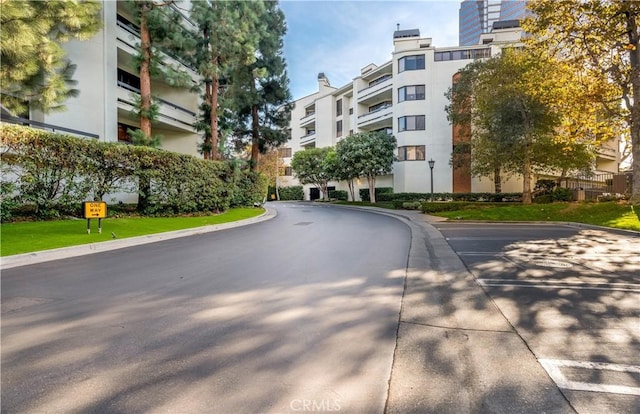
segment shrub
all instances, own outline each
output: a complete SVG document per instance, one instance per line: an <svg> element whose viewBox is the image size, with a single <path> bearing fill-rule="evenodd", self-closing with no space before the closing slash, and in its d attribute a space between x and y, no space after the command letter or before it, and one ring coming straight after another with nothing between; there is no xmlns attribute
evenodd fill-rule
<svg viewBox="0 0 640 414"><path fill-rule="evenodd" d="M539 204L546 204L554 202L551 194L544 194L538 196L533 199L533 202Z"/></svg>
<svg viewBox="0 0 640 414"><path fill-rule="evenodd" d="M329 198L338 200L347 201L348 199L348 192L344 190L331 190L333 191L329 191Z"/></svg>
<svg viewBox="0 0 640 414"><path fill-rule="evenodd" d="M421 211L424 213L435 213L447 211L451 211L473 209L501 206L508 206L508 203L498 202L422 202L421 205Z"/></svg>
<svg viewBox="0 0 640 414"><path fill-rule="evenodd" d="M281 200L304 200L304 191L302 186L290 186L288 187L279 187L278 192Z"/></svg>
<svg viewBox="0 0 640 414"><path fill-rule="evenodd" d="M421 207L422 203L419 201L416 201L412 202L402 202L402 207L403 209L412 210L417 210L421 209Z"/></svg>
<svg viewBox="0 0 640 414"><path fill-rule="evenodd" d="M2 181L0 184L0 221L3 222L9 221L11 219L15 209L20 205L16 200L15 193L15 186L12 182Z"/></svg>
<svg viewBox="0 0 640 414"><path fill-rule="evenodd" d="M474 201L485 202L522 202L522 193L434 193L433 195L434 201ZM426 201L431 199L431 193L393 193L391 194L380 194L378 201Z"/></svg>
<svg viewBox="0 0 640 414"><path fill-rule="evenodd" d="M166 214L223 211L230 206L251 205L263 201L266 193L266 182L264 177L226 162L218 161L207 161L188 155L139 146L132 146L115 143L106 143L63 135L16 125L0 125L0 139L2 149L3 183L2 194L3 220L8 219L11 210L29 212L40 218L54 218L64 215L81 215L81 202L92 199L102 199L106 194L124 191L136 191L141 180L149 184L144 186L147 203L144 214ZM12 208L11 201L22 204L26 208ZM7 198L10 189L14 197Z"/></svg>
<svg viewBox="0 0 640 414"><path fill-rule="evenodd" d="M379 201L393 201L391 200L383 200L378 197L382 194L388 194L393 193L393 187L377 187L375 188L375 192L376 200ZM359 194L362 201L370 201L369 189L368 188L364 188L359 190Z"/></svg>
<svg viewBox="0 0 640 414"><path fill-rule="evenodd" d="M558 187L553 191L552 196L552 200L555 201L571 201L573 197L573 193L571 189L562 187Z"/></svg>

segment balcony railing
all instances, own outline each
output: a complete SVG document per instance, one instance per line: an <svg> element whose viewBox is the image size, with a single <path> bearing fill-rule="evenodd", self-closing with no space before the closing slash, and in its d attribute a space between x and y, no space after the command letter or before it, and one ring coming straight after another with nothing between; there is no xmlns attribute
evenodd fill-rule
<svg viewBox="0 0 640 414"><path fill-rule="evenodd" d="M46 123L30 120L25 118L9 116L2 114L0 120L3 122L27 126L34 127L39 129L48 130L52 132L63 132L84 137L98 139L100 135L96 134L87 132L74 129Z"/></svg>
<svg viewBox="0 0 640 414"><path fill-rule="evenodd" d="M373 92L373 88L380 87L379 89L384 89L381 85L392 79L392 78L391 74L387 77L383 77L373 82L368 87L358 91L358 96L363 95L368 93Z"/></svg>
<svg viewBox="0 0 640 414"><path fill-rule="evenodd" d="M373 110L365 114L361 115L358 116L358 119L362 118L367 117L373 114L384 110L390 107L392 107L392 104L390 103L385 105L384 105Z"/></svg>
<svg viewBox="0 0 640 414"><path fill-rule="evenodd" d="M176 110L184 112L192 116L196 116L196 113L190 110L171 102L165 100L161 98L152 98ZM127 84L121 81L118 81L118 86L128 90L135 93L140 94L140 89Z"/></svg>

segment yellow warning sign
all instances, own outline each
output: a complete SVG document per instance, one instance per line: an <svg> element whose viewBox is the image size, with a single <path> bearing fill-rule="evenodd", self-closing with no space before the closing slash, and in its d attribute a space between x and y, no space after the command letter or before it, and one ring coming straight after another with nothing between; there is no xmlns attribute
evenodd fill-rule
<svg viewBox="0 0 640 414"><path fill-rule="evenodd" d="M99 218L105 218L107 213L107 202L93 201L95 202L84 202L84 217L88 219Z"/></svg>

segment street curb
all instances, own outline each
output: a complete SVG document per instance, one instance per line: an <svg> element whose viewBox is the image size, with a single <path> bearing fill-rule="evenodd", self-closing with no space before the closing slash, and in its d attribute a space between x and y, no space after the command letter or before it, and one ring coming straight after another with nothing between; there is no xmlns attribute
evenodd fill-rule
<svg viewBox="0 0 640 414"><path fill-rule="evenodd" d="M73 246L41 251L8 256L0 258L0 270L74 257L98 253L178 238L190 236L234 228L262 222L276 217L277 213L274 209L264 206L265 212L258 216L238 221L174 231L114 240L110 241Z"/></svg>

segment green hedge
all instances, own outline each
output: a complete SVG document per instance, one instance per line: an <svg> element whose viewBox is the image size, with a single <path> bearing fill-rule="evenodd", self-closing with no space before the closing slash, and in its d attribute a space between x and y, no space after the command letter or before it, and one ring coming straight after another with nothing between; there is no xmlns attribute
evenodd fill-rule
<svg viewBox="0 0 640 414"><path fill-rule="evenodd" d="M348 192L344 190L331 190L333 191L329 191L329 198L332 199L343 201L347 201L348 199Z"/></svg>
<svg viewBox="0 0 640 414"><path fill-rule="evenodd" d="M379 197L383 194L388 194L393 193L393 187L376 187L375 190L376 201L392 201L390 200L384 200ZM361 188L363 189L359 189L359 193L361 201L370 201L370 193L368 188Z"/></svg>
<svg viewBox="0 0 640 414"><path fill-rule="evenodd" d="M446 201L499 202L522 202L522 193L434 193L433 196L434 201ZM414 201L425 201L430 200L432 194L428 193L383 193L377 196L377 201L401 201L405 202Z"/></svg>
<svg viewBox="0 0 640 414"><path fill-rule="evenodd" d="M11 211L23 206L33 206L33 215L42 218L53 218L79 211L78 207L83 201L101 199L106 195L122 192L137 192L139 181L149 182L148 206L144 214L165 214L222 211L232 206L249 206L263 201L266 194L266 182L263 176L238 167L229 162L217 161L207 161L188 155L145 147L94 141L21 126L2 124L0 128L0 137L3 150L2 157L2 221L10 219Z"/></svg>
<svg viewBox="0 0 640 414"><path fill-rule="evenodd" d="M451 211L482 208L486 207L508 206L508 203L500 202L476 202L456 201L451 202L423 202L420 208L423 213L435 213L447 211Z"/></svg>
<svg viewBox="0 0 640 414"><path fill-rule="evenodd" d="M289 186L287 187L278 187L278 193L281 201L289 201L304 200L304 193L303 186ZM270 186L268 190L268 200L276 200L275 193L275 187Z"/></svg>

